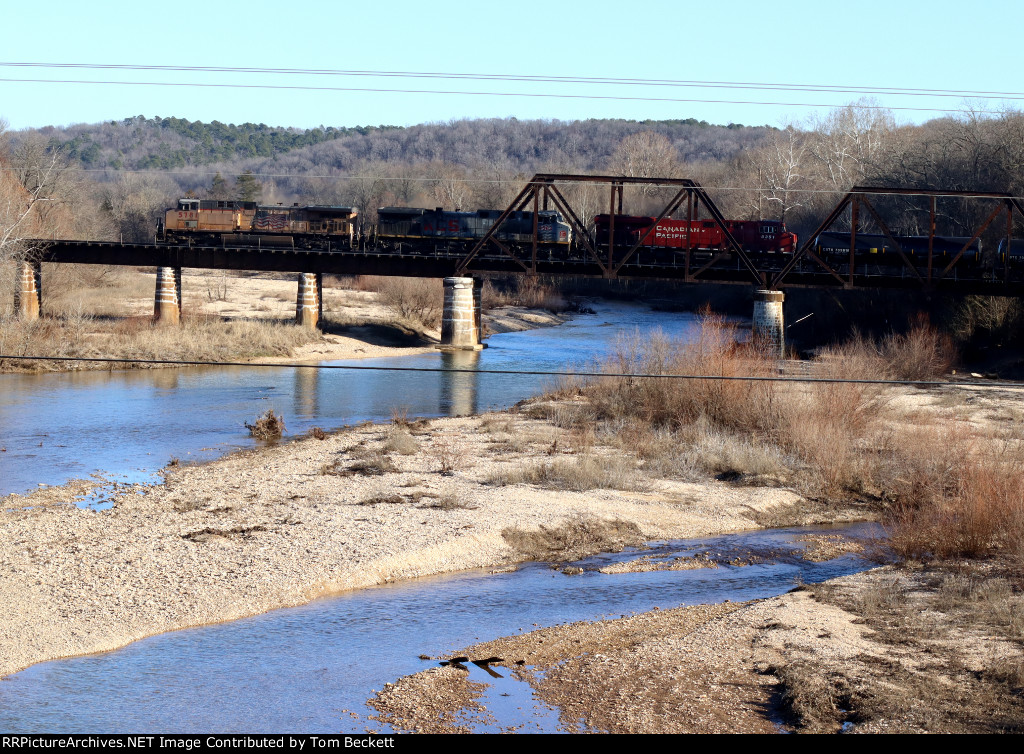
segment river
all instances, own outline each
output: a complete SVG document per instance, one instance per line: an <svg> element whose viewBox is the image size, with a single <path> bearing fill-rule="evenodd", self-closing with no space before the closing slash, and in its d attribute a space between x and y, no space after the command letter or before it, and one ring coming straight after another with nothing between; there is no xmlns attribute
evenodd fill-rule
<svg viewBox="0 0 1024 754"><path fill-rule="evenodd" d="M152 637L113 652L39 664L0 681L0 730L23 732L188 732L363 731L370 722L364 701L383 684L431 665L418 655L440 655L475 642L541 626L681 605L754 599L783 593L801 581L814 582L870 567L853 554L821 564L799 558L801 530L775 530L681 542L656 543L654 549L601 555L579 562L585 573L570 577L543 564L527 564L513 573L465 572L377 587L243 620ZM285 415L290 435L366 421L387 421L398 410L415 417L464 414L505 407L536 393L550 380L539 376L254 368L195 368L142 371L0 376L0 444L0 493L19 492L100 472L111 479L148 480L173 457L198 461L251 445L242 423L270 407ZM619 338L642 338L657 330L682 339L692 331L693 315L655 312L633 304L600 304L595 315L580 315L562 326L493 336L480 354L437 354L372 361L376 365L553 371L585 367L609 351ZM558 713L533 705L529 687L508 680L487 700L503 725L527 724L524 730L555 731ZM720 568L604 575L595 568L617 560L653 555L669 557L710 552ZM752 551L768 553L763 562L741 567L729 565L736 555ZM853 527L852 535L873 534L867 527Z"/></svg>
<svg viewBox="0 0 1024 754"><path fill-rule="evenodd" d="M289 435L303 434L313 426L330 429L366 421L388 421L397 410L424 417L468 414L507 406L535 394L554 380L540 376L414 372L390 372L241 367L205 367L197 368L0 375L0 495L26 492L41 484L53 485L103 472L106 479L124 482L157 482L155 472L175 457L183 461L208 460L253 443L243 425L270 407L284 416ZM619 303L599 303L594 315L577 315L561 326L491 336L482 352L433 353L417 356L326 363L385 366L550 371L587 366L611 350L619 338L643 338L657 329L672 337L685 338L693 330L694 314L651 311L648 307Z"/></svg>
<svg viewBox="0 0 1024 754"><path fill-rule="evenodd" d="M0 730L18 732L302 732L311 733L364 732L370 722L364 702L386 683L436 664L418 659L421 654L436 656L485 640L549 625L687 605L764 598L784 593L799 583L812 583L861 570L874 565L852 554L819 564L801 559L798 536L817 529L758 531L699 540L656 543L652 549L600 555L579 562L585 573L569 576L535 562L509 574L471 571L380 586L224 624L179 631L145 639L113 652L39 664L0 681ZM557 713L533 705L529 686L506 679L500 686L471 665L471 679L492 684L493 694L484 699L503 727L526 724L522 731L556 731ZM703 552L720 564L718 568L605 575L595 570L603 565L644 556L694 556ZM875 526L863 525L828 530L863 536L878 534ZM757 565L731 566L728 562L754 553L766 559Z"/></svg>

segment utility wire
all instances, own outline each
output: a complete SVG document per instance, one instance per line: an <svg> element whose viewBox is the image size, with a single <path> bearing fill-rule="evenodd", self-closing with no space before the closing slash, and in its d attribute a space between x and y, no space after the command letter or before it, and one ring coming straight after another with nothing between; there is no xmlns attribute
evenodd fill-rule
<svg viewBox="0 0 1024 754"><path fill-rule="evenodd" d="M446 181L477 184L511 184L519 187L530 182L526 177L511 179L488 179L464 177L438 176L401 177L336 174L249 173L255 178L342 180L401 181L420 183L432 183ZM146 174L171 175L186 178L197 175L220 175L222 170L193 170L186 166L178 169L146 169L130 170L111 168L67 168L60 172L119 174ZM765 188L700 184L702 190L741 192L783 193L844 195L852 189ZM956 194L934 194L939 198L994 198L984 195ZM895 188L888 192L872 192L876 196L907 196L900 189ZM0 167L0 172L23 172L22 168ZM588 182L592 186L611 186L612 182ZM1024 200L1024 195L997 198L1006 198ZM562 185L574 183L568 180L554 182ZM631 185L650 185L641 183ZM580 174L585 178L589 174Z"/></svg>
<svg viewBox="0 0 1024 754"><path fill-rule="evenodd" d="M567 84L733 89L860 94L895 94L903 96L1000 98L1005 99L1024 99L1024 92L985 91L819 84L688 80L544 75L498 74L365 70L277 68L233 66L191 66L123 64L19 62L0 62L0 67L45 68L87 70L113 70L207 73L358 77L401 78Z"/></svg>
<svg viewBox="0 0 1024 754"><path fill-rule="evenodd" d="M572 371L512 370L433 367L409 367L374 365L355 365L214 361L96 357L20 356L0 354L0 361L5 359L20 360L120 363L185 366L221 366L332 370L429 373L479 374L561 377L609 378L628 379L635 378L656 379L767 382L885 385L925 387L952 387L970 389L1005 388L1024 388L1024 382L1007 382L980 384L954 381L832 378L810 377L759 376L628 373Z"/></svg>
<svg viewBox="0 0 1024 754"><path fill-rule="evenodd" d="M610 95L567 94L547 93L405 89L345 87L328 87L293 85L139 81L0 78L0 83L69 84L80 85L109 85L244 89L338 92L386 93L536 98L555 99L596 100L706 104L718 104L826 108L840 108L846 106L841 104L763 101L618 96ZM966 108L953 108L865 105L857 105L859 109L951 113L967 112ZM970 109L971 112L986 114L1002 114L1005 110Z"/></svg>

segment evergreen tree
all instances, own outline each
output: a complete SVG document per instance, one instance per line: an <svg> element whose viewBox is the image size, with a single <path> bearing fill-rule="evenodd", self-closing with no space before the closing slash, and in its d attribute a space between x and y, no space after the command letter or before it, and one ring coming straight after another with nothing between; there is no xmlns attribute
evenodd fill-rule
<svg viewBox="0 0 1024 754"><path fill-rule="evenodd" d="M218 171L213 178L209 194L211 199L225 200L230 198L230 190L227 182Z"/></svg>
<svg viewBox="0 0 1024 754"><path fill-rule="evenodd" d="M262 186L255 178L249 169L236 178L236 191L238 199L242 201L258 201L262 190Z"/></svg>

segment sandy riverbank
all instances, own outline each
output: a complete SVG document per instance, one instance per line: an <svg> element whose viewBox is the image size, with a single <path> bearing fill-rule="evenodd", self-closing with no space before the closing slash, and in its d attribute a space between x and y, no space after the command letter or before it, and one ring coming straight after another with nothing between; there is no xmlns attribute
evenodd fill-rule
<svg viewBox="0 0 1024 754"><path fill-rule="evenodd" d="M323 319L321 331L294 327L296 288L295 275L224 273L188 269L182 276L182 325L174 327L153 326L152 320L155 274L122 269L94 281L86 271L76 278L74 266L67 266L46 304L44 317L32 323L13 319L0 323L0 343L5 344L3 351L13 356L82 357L156 359L196 361L299 362L388 357L429 353L440 343L440 331L415 320L402 318L378 291L360 289L353 280L328 280L323 289ZM569 315L515 306L502 306L485 311L481 320L485 335L551 326L565 322ZM19 359L0 362L0 372L108 369L110 364L84 361L24 361ZM439 280L435 290L426 290L428 300L436 300L436 314L439 318L442 294ZM146 369L152 365L124 364Z"/></svg>
<svg viewBox="0 0 1024 754"><path fill-rule="evenodd" d="M819 733L1021 732L1024 726L1024 701L1020 693L1024 667L1019 616L1022 603L1005 578L989 565L958 563L929 568L889 566L799 589L776 598L751 603L706 605L656 611L614 620L573 623L491 641L456 652L471 658L503 658L491 667L529 682L541 702L558 710L562 730L622 733L775 733L783 730ZM379 721L399 730L441 733L469 732L475 724L497 722L480 698L480 684L468 682L466 672L452 666L435 668L398 680L369 701Z"/></svg>
<svg viewBox="0 0 1024 754"><path fill-rule="evenodd" d="M694 537L759 527L764 513L793 511L802 521L832 520L837 511L806 504L790 490L739 486L713 481L701 484L653 479L638 481L631 490L602 489L583 491L495 481L509 471L561 459L576 464L581 457L559 428L529 412L418 422L408 427L365 425L319 439L309 438L233 455L204 465L167 468L165 484L121 489L111 510L96 512L66 504L90 485L81 482L5 498L0 521L0 622L6 637L0 649L0 674L5 675L43 660L111 649L155 633L251 615L353 588L460 569L508 564L575 543L596 550L624 540ZM583 450L588 460L617 454L609 448ZM549 529L540 539L521 533Z"/></svg>

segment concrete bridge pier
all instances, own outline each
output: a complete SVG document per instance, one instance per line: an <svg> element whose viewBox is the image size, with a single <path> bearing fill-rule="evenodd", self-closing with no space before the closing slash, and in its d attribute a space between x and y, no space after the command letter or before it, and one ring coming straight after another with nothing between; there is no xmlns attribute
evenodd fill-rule
<svg viewBox="0 0 1024 754"><path fill-rule="evenodd" d="M15 289L15 310L20 318L30 321L38 319L41 312L41 262L25 261L18 264L18 283Z"/></svg>
<svg viewBox="0 0 1024 754"><path fill-rule="evenodd" d="M784 294L780 291L758 289L754 295L752 336L755 343L764 349L769 356L780 359L785 357L785 333L783 311Z"/></svg>
<svg viewBox="0 0 1024 754"><path fill-rule="evenodd" d="M480 350L484 347L481 342L481 298L482 280L468 277L450 277L443 279L444 294L441 341L439 348L443 350Z"/></svg>
<svg viewBox="0 0 1024 754"><path fill-rule="evenodd" d="M182 298L181 273L181 267L158 267L156 280L154 318L156 325L175 325L180 323Z"/></svg>
<svg viewBox="0 0 1024 754"><path fill-rule="evenodd" d="M300 273L298 277L298 288L296 308L296 324L310 329L317 328L322 318L322 274L316 273Z"/></svg>

